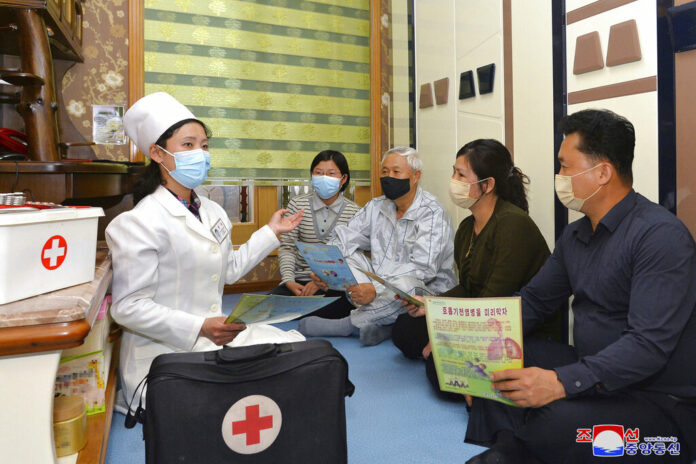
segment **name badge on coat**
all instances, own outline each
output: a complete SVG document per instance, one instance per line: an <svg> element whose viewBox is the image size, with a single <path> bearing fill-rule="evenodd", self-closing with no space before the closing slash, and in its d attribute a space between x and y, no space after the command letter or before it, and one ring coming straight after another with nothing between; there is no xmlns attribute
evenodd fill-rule
<svg viewBox="0 0 696 464"><path fill-rule="evenodd" d="M215 224L211 229L212 234L218 242L221 245L229 233L229 231L222 219L218 219L218 220Z"/></svg>

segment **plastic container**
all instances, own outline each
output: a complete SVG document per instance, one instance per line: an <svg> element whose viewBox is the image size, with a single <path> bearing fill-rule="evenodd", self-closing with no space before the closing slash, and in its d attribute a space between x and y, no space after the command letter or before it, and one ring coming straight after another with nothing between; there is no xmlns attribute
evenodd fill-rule
<svg viewBox="0 0 696 464"><path fill-rule="evenodd" d="M88 335L83 341L82 345L76 347L63 350L61 354L61 358L73 357L79 355L100 351L105 349L113 320L108 312L111 304L111 295L107 294L102 301L99 311Z"/></svg>
<svg viewBox="0 0 696 464"><path fill-rule="evenodd" d="M54 442L56 450L56 455L59 457L70 455L78 452L85 446L87 440L86 435L87 419L84 401L82 397L78 396L61 396L54 399L53 418Z"/></svg>
<svg viewBox="0 0 696 464"><path fill-rule="evenodd" d="M79 284L93 280L95 268L97 224L98 218L104 215L102 208L87 207L83 208L67 207L37 210L16 209L2 209L0 216L0 305L43 293Z"/></svg>
<svg viewBox="0 0 696 464"><path fill-rule="evenodd" d="M106 411L106 390L113 349L113 343L109 343L108 339L112 322L108 309L111 303L111 295L106 295L103 300L95 322L82 345L62 351L61 358L56 375L55 392L64 395L79 395L84 399L87 416Z"/></svg>

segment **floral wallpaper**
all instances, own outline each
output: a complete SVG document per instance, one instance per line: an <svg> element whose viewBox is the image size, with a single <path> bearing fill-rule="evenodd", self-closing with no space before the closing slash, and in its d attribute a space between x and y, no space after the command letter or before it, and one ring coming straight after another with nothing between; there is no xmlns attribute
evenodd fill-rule
<svg viewBox="0 0 696 464"><path fill-rule="evenodd" d="M62 80L62 100L65 106L59 113L62 141L92 141L92 105L121 105L126 109L128 98L128 0L90 0L83 3L84 10L83 27L83 49L84 63L77 63L68 70ZM129 160L129 149L126 145L97 145L93 147L93 154L98 158L125 161ZM69 156L77 157L71 149ZM79 136L83 140L73 140ZM82 150L79 157L84 157Z"/></svg>

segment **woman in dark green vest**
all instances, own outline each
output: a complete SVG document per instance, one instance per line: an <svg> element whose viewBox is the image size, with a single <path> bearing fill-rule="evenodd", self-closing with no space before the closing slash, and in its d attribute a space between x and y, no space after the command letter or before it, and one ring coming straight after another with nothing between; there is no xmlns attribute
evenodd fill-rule
<svg viewBox="0 0 696 464"><path fill-rule="evenodd" d="M451 178L449 191L452 201L460 207L469 209L473 213L462 221L455 236L455 260L459 273L459 284L442 295L452 297L497 297L510 296L521 289L539 270L550 254L548 246L538 228L529 215L525 187L529 180L513 163L509 150L499 142L491 139L478 139L466 144L458 151ZM392 338L395 345L409 358L424 358L426 362L426 372L435 389L440 392L431 354L423 308L407 305L408 312L398 318L393 328ZM555 338L559 335L558 320L543 328Z"/></svg>

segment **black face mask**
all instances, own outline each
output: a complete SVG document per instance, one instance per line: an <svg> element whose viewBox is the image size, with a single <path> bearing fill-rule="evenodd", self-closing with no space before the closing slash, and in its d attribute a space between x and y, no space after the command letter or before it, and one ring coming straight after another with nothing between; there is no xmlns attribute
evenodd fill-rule
<svg viewBox="0 0 696 464"><path fill-rule="evenodd" d="M380 181L382 189L386 197L391 200L394 200L401 197L410 191L410 178L401 179L387 176L388 177L381 177Z"/></svg>

